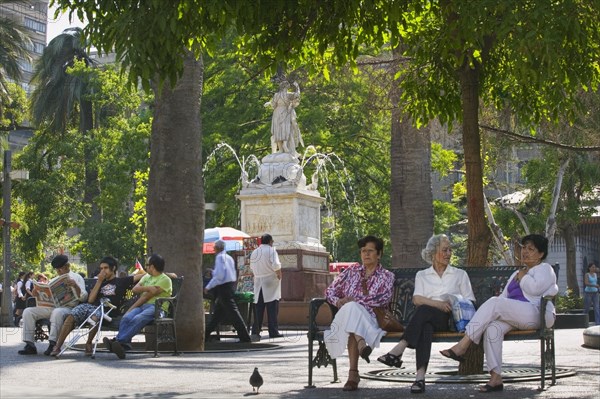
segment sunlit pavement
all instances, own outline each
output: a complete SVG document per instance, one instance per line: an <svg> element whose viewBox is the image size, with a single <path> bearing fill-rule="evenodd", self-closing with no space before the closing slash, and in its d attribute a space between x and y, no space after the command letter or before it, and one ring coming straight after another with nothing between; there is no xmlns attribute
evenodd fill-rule
<svg viewBox="0 0 600 399"><path fill-rule="evenodd" d="M244 350L229 352L191 353L175 356L166 353L155 359L150 353L129 353L125 360L118 360L115 355L104 351L98 352L95 359L86 358L80 351L67 351L59 360L41 355L48 343L37 344L39 355L20 356L16 353L22 346L20 329L2 328L0 332L0 398L162 398L234 398L252 395L252 389L248 381L254 367L258 367L265 383L260 389L260 398L387 398L410 397L410 377L414 370L414 351L408 349L403 358L406 369L401 370L407 382L382 381L363 378L357 392L342 392L342 386L348 371L347 356L338 360L341 383L332 383L332 367L314 369L313 381L316 387L307 390L307 340L304 331L285 331L285 337L271 340L264 335L261 343L279 344L280 348L269 350ZM425 398L468 398L475 397L520 399L525 398L600 398L600 351L583 347L583 329L556 330L556 358L558 369L575 371L573 376L558 379L557 384L542 392L538 391L539 381L516 381L505 384L504 392L482 394L477 392L478 382L456 383L433 383L439 376L456 370L458 364L439 355L438 351L445 348L448 344L434 343L428 372L432 374L427 384ZM539 342L535 341L504 342L504 358L507 371L539 367ZM362 375L384 368L375 359L394 345L387 342L372 352L370 365L360 360L359 368Z"/></svg>

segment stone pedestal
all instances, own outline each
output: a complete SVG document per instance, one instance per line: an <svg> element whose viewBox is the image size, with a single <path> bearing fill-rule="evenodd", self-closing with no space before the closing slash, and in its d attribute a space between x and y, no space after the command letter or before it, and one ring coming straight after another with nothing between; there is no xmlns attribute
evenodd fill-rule
<svg viewBox="0 0 600 399"><path fill-rule="evenodd" d="M311 298L324 295L324 290L333 278L329 272L329 254L321 243L321 205L324 201L316 189L318 182L314 181L307 187L305 177L297 159L286 153L276 153L264 157L257 177L251 181L245 182L237 198L241 201L241 230L252 236L261 236L266 233L271 234L281 262L283 271L282 286L282 301L280 305L279 322L283 325L307 325L308 303ZM236 253L238 265L244 260L238 257L244 254Z"/></svg>

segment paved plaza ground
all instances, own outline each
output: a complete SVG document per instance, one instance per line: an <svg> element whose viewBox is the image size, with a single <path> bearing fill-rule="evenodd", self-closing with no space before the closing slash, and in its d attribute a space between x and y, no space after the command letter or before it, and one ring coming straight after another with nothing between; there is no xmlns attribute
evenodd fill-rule
<svg viewBox="0 0 600 399"><path fill-rule="evenodd" d="M331 384L332 372L330 367L315 369L314 382L317 388L307 389L307 340L305 331L285 331L285 338L262 340L278 345L275 350L199 353L185 353L178 357L164 354L155 359L150 353L130 353L125 360L118 360L115 355L107 352L99 352L94 359L84 357L82 352L68 351L58 360L41 355L48 343L38 344L39 356L18 356L17 351L22 348L21 331L15 328L0 328L0 399L71 398L240 398L253 395L248 381L254 367L258 367L265 380L259 398L393 398L414 397L409 392L410 382L394 382L363 379L357 392L343 392L341 388L346 378L348 369L347 356L338 360L341 383ZM522 381L505 384L504 392L485 394L477 392L477 383L432 383L440 373L456 371L457 364L439 355L438 351L447 347L445 343L434 343L429 370L431 376L423 398L508 398L513 399L536 398L575 398L600 399L600 351L583 347L582 329L556 330L556 360L558 368L577 372L572 376L558 379L557 384L542 392L538 391L539 381ZM504 342L505 353L504 357L508 370L539 367L539 342L535 341ZM383 369L375 359L394 345L388 342L373 351L370 365L361 360L359 366L361 374ZM409 376L414 370L414 351L408 349L404 357L405 367L402 371ZM235 349L236 344L232 342L230 346Z"/></svg>

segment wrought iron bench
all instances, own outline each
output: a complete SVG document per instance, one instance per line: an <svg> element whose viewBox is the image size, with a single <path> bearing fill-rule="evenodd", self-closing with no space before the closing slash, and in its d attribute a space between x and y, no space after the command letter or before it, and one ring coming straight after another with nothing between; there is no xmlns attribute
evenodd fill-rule
<svg viewBox="0 0 600 399"><path fill-rule="evenodd" d="M154 356L157 357L158 353L159 344L166 343L173 343L173 354L178 356L176 326L176 320L178 300L184 278L182 277L172 278L172 297L157 298L155 305L155 319L142 330L145 335L147 350L154 349ZM49 336L50 322L48 319L41 319L36 321L36 329L34 335L35 341L42 341L47 340ZM121 316L112 318L111 322L104 322L102 325L102 331L118 331L121 318ZM86 291L90 293L97 280L92 278L86 278L85 283ZM127 290L125 294L125 301L134 297L132 290ZM35 306L35 298L29 298L27 306ZM161 309L166 302L168 305L163 317L161 315Z"/></svg>
<svg viewBox="0 0 600 399"><path fill-rule="evenodd" d="M337 311L336 307L326 302L325 298L313 298L309 307L308 342L308 383L307 388L313 388L313 368L332 365L334 381L338 381L336 360L330 357L324 342L324 331L329 329L329 325ZM540 357L541 365L541 389L544 389L547 369L551 372L551 386L556 384L556 375L554 329L546 326L544 317L547 304L554 297L546 297L542 300L540 316L542 328L535 330L513 330L505 335L504 340L539 340L541 353ZM477 302L477 307L491 297L499 295L502 291L512 273L519 268L515 266L499 266L495 267L468 267L463 269L468 273ZM390 269L395 275L394 292L392 302L392 309L400 321L406 326L415 311L415 307L412 301L412 296L414 288L414 279L420 268ZM447 331L434 333L432 342L457 342L463 337L464 333ZM399 342L402 333L388 333L382 338L382 342ZM331 314L319 314L319 309L326 304ZM552 267L558 277L558 264ZM318 349L314 355L315 341ZM322 322L317 322L318 317Z"/></svg>

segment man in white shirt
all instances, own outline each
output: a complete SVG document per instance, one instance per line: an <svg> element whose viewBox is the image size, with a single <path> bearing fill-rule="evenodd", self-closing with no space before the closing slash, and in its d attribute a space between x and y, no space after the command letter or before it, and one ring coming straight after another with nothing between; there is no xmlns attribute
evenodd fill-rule
<svg viewBox="0 0 600 399"><path fill-rule="evenodd" d="M50 319L49 347L43 354L49 356L55 344L65 319L71 313L72 307L60 307L58 308L37 306L26 308L23 313L23 325L22 340L26 343L25 348L17 352L22 355L28 355L37 354L37 350L34 343L34 336L36 325L36 321L42 319ZM74 288L79 302L72 306L87 300L87 293L83 277L77 273L70 271L70 266L67 255L61 255L54 257L51 264L59 276L51 280L50 283L62 275L68 274L69 278L66 283ZM38 291L34 288L33 293L36 294Z"/></svg>
<svg viewBox="0 0 600 399"><path fill-rule="evenodd" d="M237 277L233 258L225 252L225 242L221 240L217 240L214 245L215 253L216 251L215 266L211 279L204 289L206 295L212 288L215 301L215 309L210 321L206 328L205 335L207 341L210 335L218 326L219 322L225 319L231 321L236 331L241 342L251 342L246 325L244 322L234 298L237 282Z"/></svg>
<svg viewBox="0 0 600 399"><path fill-rule="evenodd" d="M254 277L254 302L256 307L255 318L255 322L252 329L252 336L259 336L262 325L265 307L266 307L268 315L268 330L270 338L276 338L283 337L278 328L278 315L279 301L281 297L281 280L282 276L281 265L277 252L273 246L273 240L272 236L268 234L264 234L261 238L261 244L257 249L253 251L250 257L250 264Z"/></svg>

